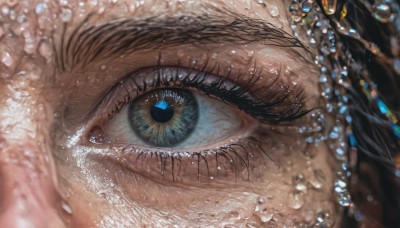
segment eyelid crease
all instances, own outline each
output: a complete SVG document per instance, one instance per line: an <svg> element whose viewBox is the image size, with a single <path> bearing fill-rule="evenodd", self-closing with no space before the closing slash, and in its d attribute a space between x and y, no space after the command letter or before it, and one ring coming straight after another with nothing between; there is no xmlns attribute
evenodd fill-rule
<svg viewBox="0 0 400 228"><path fill-rule="evenodd" d="M91 18L84 20L72 33L69 37L62 37L62 40L67 40L66 45L62 44L59 53L56 55L64 71L64 66L68 66L72 69L78 65L85 66L92 62L132 53L144 49L156 49L161 47L174 46L185 44L205 45L219 43L247 44L257 42L267 45L289 48L290 51L307 62L312 62L312 54L299 40L286 32L263 20L249 17L229 11L223 12L219 11L214 15L210 14L204 15L200 15L190 14L178 16L155 16L142 19L138 19L126 18L109 22L104 24L92 26L88 28L85 26ZM63 34L66 34L67 26L65 26L65 30Z"/></svg>

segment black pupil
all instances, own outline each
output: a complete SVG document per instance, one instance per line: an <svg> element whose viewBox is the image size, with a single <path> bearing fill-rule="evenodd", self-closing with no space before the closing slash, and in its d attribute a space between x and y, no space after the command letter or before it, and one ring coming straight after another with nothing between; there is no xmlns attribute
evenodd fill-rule
<svg viewBox="0 0 400 228"><path fill-rule="evenodd" d="M152 118L156 121L160 123L165 123L169 121L173 116L174 114L174 110L172 106L166 101L164 100L160 100L162 101L159 101L152 106L150 111L151 115Z"/></svg>

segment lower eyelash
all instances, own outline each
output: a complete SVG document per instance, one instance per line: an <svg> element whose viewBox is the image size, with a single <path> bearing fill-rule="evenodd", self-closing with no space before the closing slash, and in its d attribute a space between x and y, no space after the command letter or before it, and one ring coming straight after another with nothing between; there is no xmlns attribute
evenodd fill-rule
<svg viewBox="0 0 400 228"><path fill-rule="evenodd" d="M197 152L173 151L165 151L155 148L140 148L131 146L127 146L122 149L121 155L117 156L124 158L119 160L126 160L122 165L134 171L135 173L147 175L154 175L158 174L163 181L168 180L175 182L178 176L179 181L183 181L194 182L193 177L197 177L197 182L202 182L206 180L233 178L237 181L239 179L250 181L251 170L253 167L252 162L262 154L266 155L266 152L259 146L261 142L255 137L250 136L239 140L241 141L214 149L205 150ZM159 165L157 171L153 170L144 170L139 167L144 164L147 167L154 167L155 163ZM193 172L187 173L186 171L182 174L181 170L187 170L196 171L194 176ZM155 162L150 160L157 160Z"/></svg>

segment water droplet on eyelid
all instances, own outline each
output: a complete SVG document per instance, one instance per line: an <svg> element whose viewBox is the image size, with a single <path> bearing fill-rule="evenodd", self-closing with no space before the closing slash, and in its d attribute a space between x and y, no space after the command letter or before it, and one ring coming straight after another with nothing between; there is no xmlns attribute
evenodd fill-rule
<svg viewBox="0 0 400 228"><path fill-rule="evenodd" d="M105 71L107 67L106 66L106 65L101 65L100 68L100 70L104 71L104 69Z"/></svg>
<svg viewBox="0 0 400 228"><path fill-rule="evenodd" d="M299 209L303 206L304 202L304 195L303 193L299 191L297 191L289 193L288 198L288 206L293 209Z"/></svg>

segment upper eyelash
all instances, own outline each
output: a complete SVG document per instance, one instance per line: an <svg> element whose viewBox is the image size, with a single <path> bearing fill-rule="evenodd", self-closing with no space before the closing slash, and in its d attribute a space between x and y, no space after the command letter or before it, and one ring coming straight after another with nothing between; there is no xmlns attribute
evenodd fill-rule
<svg viewBox="0 0 400 228"><path fill-rule="evenodd" d="M201 70L188 68L176 67L175 74L170 81L163 77L163 70L174 68L170 66L161 66L159 63L156 67L157 78L149 83L144 81L142 86L135 83L134 87L138 91L140 91L141 95L152 90L162 88L167 88L178 84L182 88L193 88L209 96L214 96L222 101L243 111L263 123L274 124L291 121L304 115L310 111L305 108L306 97L304 91L301 87L296 87L290 88L289 86L277 85L279 76L271 83L264 88L257 88L256 83L262 73L262 69L254 73L247 79L243 85L238 85L232 78L240 78L246 76L244 73L234 76L229 73L225 76L218 76L218 69L216 75L212 72L219 68L217 64L210 67L207 60ZM134 97L129 91L126 96L116 102L108 116L110 118L121 110L127 104L131 102L139 96ZM132 77L139 72L136 71L127 75L116 87L111 89L110 92L119 90L119 88L129 82L134 83ZM187 75L179 79L180 70L187 70ZM227 90L224 85L232 82L236 85ZM202 83L212 77L216 79L207 84ZM147 69L140 69L143 71Z"/></svg>

